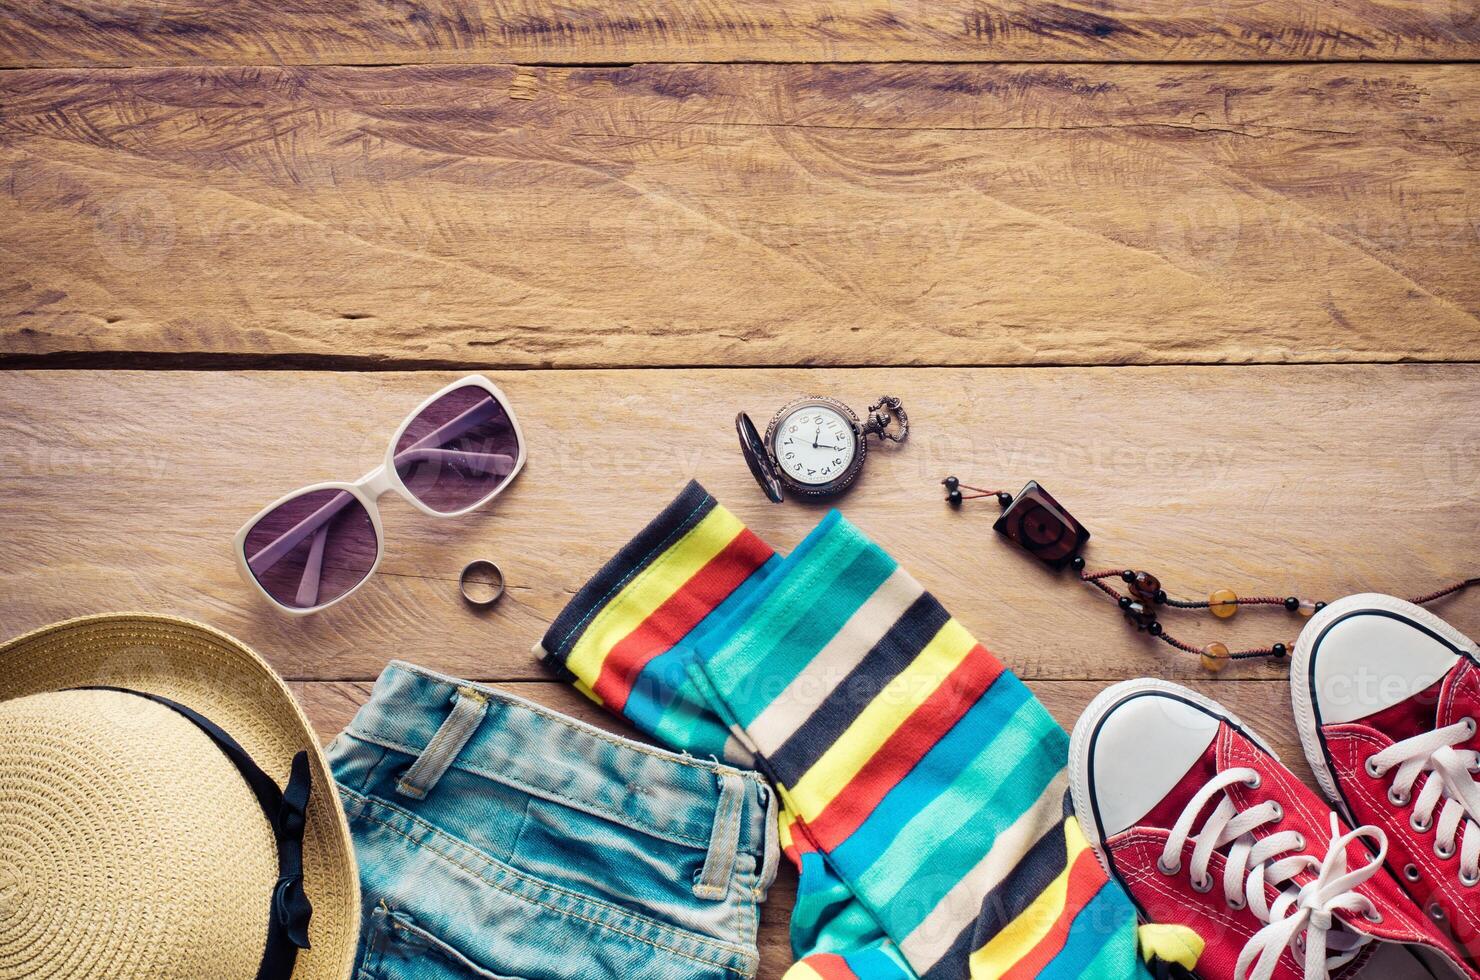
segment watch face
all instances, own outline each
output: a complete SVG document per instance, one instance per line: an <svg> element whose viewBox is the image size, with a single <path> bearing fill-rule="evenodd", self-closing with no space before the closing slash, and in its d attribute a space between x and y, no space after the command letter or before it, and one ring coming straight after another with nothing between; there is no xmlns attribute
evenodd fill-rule
<svg viewBox="0 0 1480 980"><path fill-rule="evenodd" d="M831 483L843 475L851 464L858 450L854 429L850 421L837 411L829 407L812 405L799 408L781 419L775 430L773 448L777 464L784 474L797 483L816 486Z"/></svg>

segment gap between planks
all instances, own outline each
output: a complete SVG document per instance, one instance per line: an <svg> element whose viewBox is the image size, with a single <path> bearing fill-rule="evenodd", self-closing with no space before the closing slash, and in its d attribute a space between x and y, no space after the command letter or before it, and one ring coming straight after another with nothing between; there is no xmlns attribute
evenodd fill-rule
<svg viewBox="0 0 1480 980"><path fill-rule="evenodd" d="M628 372L798 370L864 370L882 368L907 368L911 370L1061 370L1074 369L1319 367L1332 366L1476 365L1480 360L1468 358L1436 359L1409 356L1366 360L1290 360L1278 358L1234 361L1196 360L1141 362L1074 361L1017 363L942 362L926 365L880 361L840 364L829 363L745 364L703 362L642 365L614 362L498 365L474 356L464 360L356 357L351 355L239 354L86 351L37 354L0 354L0 371L63 371L68 370L117 371L259 372L292 371L335 373L428 372L491 370L518 372L622 371Z"/></svg>
<svg viewBox="0 0 1480 980"><path fill-rule="evenodd" d="M285 60L246 64L212 61L142 61L129 63L56 65L40 63L2 64L0 72L118 72L134 70L225 69L392 69L443 68L620 69L654 67L757 66L778 67L844 65L854 66L1009 67L1059 67L1150 66L1196 68L1281 67L1301 68L1368 65L1403 67L1458 66L1480 64L1480 58L1345 58L1290 60L1272 59L1241 59L1209 60L1152 58L1101 60L1067 59L1049 60L984 58L972 60L903 58L891 59L837 57L794 61L758 58L694 60L648 59L603 62L555 61L343 61L329 62Z"/></svg>
<svg viewBox="0 0 1480 980"><path fill-rule="evenodd" d="M565 688L571 683L546 674L541 676L525 675L495 676L476 676L461 678L474 683L488 685L511 684L548 684ZM378 675L338 677L319 677L281 674L282 679L290 683L313 684L364 684L373 683ZM1110 685L1126 679L1124 674L1103 677L1030 679L1024 682L1033 685L1066 684L1099 684ZM1287 683L1288 679L1282 676L1258 677L1224 677L1208 674L1206 678L1208 683L1223 684L1258 684Z"/></svg>

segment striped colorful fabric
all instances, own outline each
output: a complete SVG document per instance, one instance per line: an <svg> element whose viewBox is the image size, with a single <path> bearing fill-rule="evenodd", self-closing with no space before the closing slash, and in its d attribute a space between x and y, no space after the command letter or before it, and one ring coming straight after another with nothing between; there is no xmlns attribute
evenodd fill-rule
<svg viewBox="0 0 1480 980"><path fill-rule="evenodd" d="M717 754L758 766L775 783L782 801L781 844L802 872L792 926L796 977L1145 977L1136 947L1134 909L1121 888L1108 882L1067 808L1067 736L1020 681L893 560L834 511L790 555L780 558L696 484L692 484L581 591L544 638L544 656L590 695L680 751Z"/></svg>
<svg viewBox="0 0 1480 980"><path fill-rule="evenodd" d="M682 750L752 765L750 755L737 747L717 715L699 697L689 671L695 652L693 641L746 603L763 585L782 560L696 483L691 483L661 515L633 539L585 585L547 631L541 649L546 663L594 700L627 717L641 729Z"/></svg>

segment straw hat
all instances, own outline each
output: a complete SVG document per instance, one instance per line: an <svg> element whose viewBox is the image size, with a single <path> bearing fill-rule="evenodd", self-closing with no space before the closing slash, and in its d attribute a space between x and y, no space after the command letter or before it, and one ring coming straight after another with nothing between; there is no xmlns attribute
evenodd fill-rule
<svg viewBox="0 0 1480 980"><path fill-rule="evenodd" d="M202 980L268 980L346 980L351 974L359 931L360 895L348 827L316 737L285 684L257 654L223 632L172 617L128 614L87 617L51 625L0 645L0 980L28 977ZM211 726L237 743L249 761L234 760ZM294 882L297 828L302 828L302 883ZM297 949L306 913L304 891L312 907L306 930L311 948ZM293 804L308 792L302 818Z"/></svg>

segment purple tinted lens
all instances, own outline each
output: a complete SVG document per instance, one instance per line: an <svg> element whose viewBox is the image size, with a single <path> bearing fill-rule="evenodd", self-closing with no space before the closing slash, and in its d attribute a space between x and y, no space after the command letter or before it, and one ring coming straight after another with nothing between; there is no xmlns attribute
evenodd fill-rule
<svg viewBox="0 0 1480 980"><path fill-rule="evenodd" d="M398 440L395 450L395 469L409 492L426 506L441 514L466 509L488 497L511 479L519 456L519 441L512 422L501 403L489 392L475 385L452 390L435 401L413 419Z"/></svg>
<svg viewBox="0 0 1480 980"><path fill-rule="evenodd" d="M309 492L288 500L263 516L249 531L243 545L249 569L267 593L284 606L302 609L324 605L344 595L368 576L377 558L378 542L370 515L356 497L342 490L327 489Z"/></svg>

